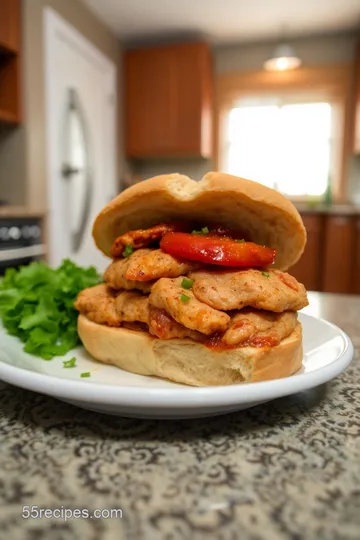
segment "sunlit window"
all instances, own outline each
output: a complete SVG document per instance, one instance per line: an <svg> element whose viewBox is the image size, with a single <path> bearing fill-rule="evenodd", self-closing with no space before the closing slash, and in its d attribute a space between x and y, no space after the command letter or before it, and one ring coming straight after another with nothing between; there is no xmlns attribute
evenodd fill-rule
<svg viewBox="0 0 360 540"><path fill-rule="evenodd" d="M334 159L332 138L334 110L330 103L323 102L301 103L274 103L265 102L255 105L241 104L230 111L227 121L226 140L223 168L231 174L252 179L274 188L290 196L321 196L325 192L332 173Z"/></svg>

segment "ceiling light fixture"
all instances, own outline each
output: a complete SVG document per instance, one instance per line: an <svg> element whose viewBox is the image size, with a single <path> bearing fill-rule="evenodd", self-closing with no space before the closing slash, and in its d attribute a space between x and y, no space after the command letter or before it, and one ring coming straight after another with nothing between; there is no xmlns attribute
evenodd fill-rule
<svg viewBox="0 0 360 540"><path fill-rule="evenodd" d="M273 53L269 59L264 62L264 68L269 71L283 71L295 69L299 67L302 63L301 59L297 56L293 48L289 44L285 43L281 43L274 49Z"/></svg>

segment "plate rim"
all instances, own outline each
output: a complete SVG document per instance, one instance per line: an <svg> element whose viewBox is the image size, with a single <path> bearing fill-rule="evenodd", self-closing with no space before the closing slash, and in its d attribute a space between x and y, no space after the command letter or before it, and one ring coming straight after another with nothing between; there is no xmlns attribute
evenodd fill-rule
<svg viewBox="0 0 360 540"><path fill-rule="evenodd" d="M54 397L60 399L67 399L82 402L91 402L98 404L138 408L149 407L169 407L183 409L198 407L214 407L255 402L260 400L269 400L288 395L314 387L324 383L334 378L347 368L354 356L354 347L348 335L336 325L324 319L301 313L301 318L314 319L335 329L343 341L343 350L332 362L310 372L293 375L283 378L244 384L198 387L186 386L180 387L158 388L139 386L110 385L103 383L96 383L86 380L79 381L63 378L48 374L36 372L9 364L0 360L0 380L18 387Z"/></svg>

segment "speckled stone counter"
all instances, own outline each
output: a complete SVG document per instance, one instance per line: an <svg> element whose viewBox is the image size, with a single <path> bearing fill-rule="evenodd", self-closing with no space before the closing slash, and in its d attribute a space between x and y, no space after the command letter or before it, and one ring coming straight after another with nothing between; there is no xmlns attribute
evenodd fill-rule
<svg viewBox="0 0 360 540"><path fill-rule="evenodd" d="M0 539L99 539L194 540L206 538L242 540L360 539L360 297L312 294L307 312L326 318L343 328L352 338L355 348L355 359L345 373L326 385L244 411L210 419L179 421L151 421L117 418L84 411L51 399L1 383L0 456ZM21 519L23 505L35 505L44 509L122 509L122 518L96 519Z"/></svg>

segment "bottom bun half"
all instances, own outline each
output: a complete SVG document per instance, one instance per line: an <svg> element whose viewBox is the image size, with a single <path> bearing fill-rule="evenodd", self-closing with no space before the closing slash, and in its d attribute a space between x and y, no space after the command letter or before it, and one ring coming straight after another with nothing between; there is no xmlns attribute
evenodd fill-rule
<svg viewBox="0 0 360 540"><path fill-rule="evenodd" d="M97 324L80 314L78 318L78 333L87 351L96 359L101 362L114 365L129 372L168 379L175 382L193 386L227 385L246 382L253 382L281 378L294 374L302 366L302 330L299 321L292 333L277 346L268 348L243 347L220 350L211 349L202 344L186 339L161 340L153 337L146 332L135 331L123 328L115 328Z"/></svg>

